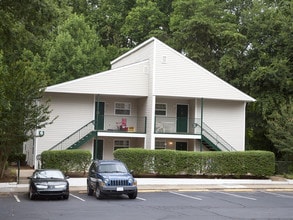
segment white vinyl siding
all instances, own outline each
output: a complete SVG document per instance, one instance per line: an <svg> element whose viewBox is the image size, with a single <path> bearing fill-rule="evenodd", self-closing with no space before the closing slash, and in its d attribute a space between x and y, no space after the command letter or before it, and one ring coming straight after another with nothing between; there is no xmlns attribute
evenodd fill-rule
<svg viewBox="0 0 293 220"><path fill-rule="evenodd" d="M57 116L57 119L50 125L46 126L45 130L45 135L38 139L38 145L37 154L41 153L42 151L47 150L82 127L88 123L93 120L94 112L94 108L93 95L66 94L51 94L50 99L51 99L50 106L53 110L51 114L51 119Z"/></svg>
<svg viewBox="0 0 293 220"><path fill-rule="evenodd" d="M147 60L152 60L152 57L154 48L154 44L152 43L147 43L152 41L148 41L143 44L124 54L111 62L111 69L114 69L122 67L128 65L141 62Z"/></svg>
<svg viewBox="0 0 293 220"><path fill-rule="evenodd" d="M242 100L253 101L253 99L239 90L229 84L210 72L176 51L169 47L160 43L157 43L155 83L155 96L187 97L216 99L229 100Z"/></svg>
<svg viewBox="0 0 293 220"><path fill-rule="evenodd" d="M244 150L245 148L244 144L245 132L245 117L242 117L242 115L245 115L245 103L236 101L207 100L204 100L204 104L203 111L204 114L203 118L205 123L211 128L221 137L225 140L237 150Z"/></svg>
<svg viewBox="0 0 293 220"><path fill-rule="evenodd" d="M144 62L138 63L128 66L96 74L67 82L48 87L45 92L77 93L82 94L95 94L118 95L141 96L148 96L148 84L145 82L148 82L149 65L148 60Z"/></svg>

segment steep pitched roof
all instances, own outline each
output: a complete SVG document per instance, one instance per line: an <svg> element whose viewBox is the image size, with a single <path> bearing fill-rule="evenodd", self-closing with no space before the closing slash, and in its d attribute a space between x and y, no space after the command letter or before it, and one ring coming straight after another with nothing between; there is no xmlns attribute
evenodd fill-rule
<svg viewBox="0 0 293 220"><path fill-rule="evenodd" d="M147 96L148 94L150 79L152 79L154 95L162 96L189 97L245 101L250 102L256 100L234 87L175 50L153 37L144 42L111 62L112 68L111 70L63 83L48 87L45 92L77 93L96 94L111 94L128 95Z"/></svg>
<svg viewBox="0 0 293 220"><path fill-rule="evenodd" d="M95 74L77 79L70 81L50 86L46 90L46 92L68 93L89 94L99 94L116 95L143 96L147 96L148 92L147 87L145 84L148 80L148 76L144 72L144 67L148 61L144 61L112 70L107 71ZM135 74L135 77L132 76Z"/></svg>

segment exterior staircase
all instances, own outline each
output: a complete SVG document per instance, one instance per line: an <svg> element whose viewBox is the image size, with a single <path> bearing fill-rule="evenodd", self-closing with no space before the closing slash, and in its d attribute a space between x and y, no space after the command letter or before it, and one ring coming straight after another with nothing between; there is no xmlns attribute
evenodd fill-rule
<svg viewBox="0 0 293 220"><path fill-rule="evenodd" d="M232 146L221 137L205 123L202 123L202 144L206 147L211 151L237 151ZM199 123L195 123L195 126L199 126L201 129L201 125Z"/></svg>
<svg viewBox="0 0 293 220"><path fill-rule="evenodd" d="M97 132L96 131L92 131L86 135L73 144L69 147L66 149L76 149L83 145L84 144L97 135Z"/></svg>
<svg viewBox="0 0 293 220"><path fill-rule="evenodd" d="M84 126L79 129L61 141L55 145L51 148L48 150L61 150L72 149L76 149L78 148L97 135L97 131L94 130L94 125L95 121L93 120L92 120Z"/></svg>

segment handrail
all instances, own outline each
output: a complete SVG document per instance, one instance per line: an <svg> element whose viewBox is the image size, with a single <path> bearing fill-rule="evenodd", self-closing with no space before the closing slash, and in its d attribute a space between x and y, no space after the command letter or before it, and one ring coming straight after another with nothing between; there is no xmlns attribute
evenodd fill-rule
<svg viewBox="0 0 293 220"><path fill-rule="evenodd" d="M91 121L67 137L65 138L61 141L49 149L50 150L62 150L66 149L88 134L92 131L94 130L94 126L95 120L93 120Z"/></svg>
<svg viewBox="0 0 293 220"><path fill-rule="evenodd" d="M220 149L224 151L236 151L236 149L234 148L226 141L220 136L212 129L206 124L203 121L203 127L202 129L203 133L202 135L204 136ZM200 127L202 126L198 123L194 123L198 126Z"/></svg>

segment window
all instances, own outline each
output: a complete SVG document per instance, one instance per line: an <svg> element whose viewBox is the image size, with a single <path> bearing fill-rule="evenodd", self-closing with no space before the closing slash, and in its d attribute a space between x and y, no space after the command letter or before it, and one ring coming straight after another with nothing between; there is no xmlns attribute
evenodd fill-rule
<svg viewBox="0 0 293 220"><path fill-rule="evenodd" d="M156 141L155 144L155 149L166 149L166 145L165 141Z"/></svg>
<svg viewBox="0 0 293 220"><path fill-rule="evenodd" d="M130 111L131 107L130 103L118 102L116 102L115 105L115 115L130 115Z"/></svg>
<svg viewBox="0 0 293 220"><path fill-rule="evenodd" d="M167 104L162 104L158 103L157 105L156 103L155 111L155 115L165 116L167 115L166 111L167 113Z"/></svg>
<svg viewBox="0 0 293 220"><path fill-rule="evenodd" d="M129 140L114 140L114 151L118 149L125 148L129 148Z"/></svg>

